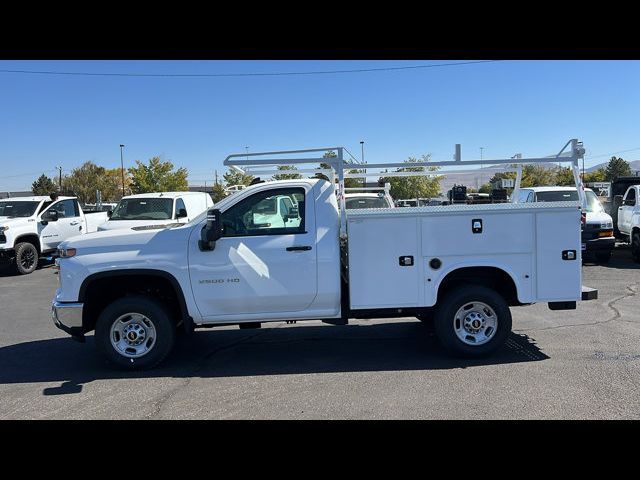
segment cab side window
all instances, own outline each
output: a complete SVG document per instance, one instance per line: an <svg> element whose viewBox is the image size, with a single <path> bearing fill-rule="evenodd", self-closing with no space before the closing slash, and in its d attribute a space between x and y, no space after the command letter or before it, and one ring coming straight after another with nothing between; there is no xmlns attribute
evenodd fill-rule
<svg viewBox="0 0 640 480"><path fill-rule="evenodd" d="M635 205L636 203L636 195L635 188L631 188L627 193L623 203L626 205Z"/></svg>
<svg viewBox="0 0 640 480"><path fill-rule="evenodd" d="M187 215L188 217L188 212L185 205L183 199L179 198L176 201L175 211L176 215L177 215L180 210L181 209L185 209L185 211L187 211Z"/></svg>
<svg viewBox="0 0 640 480"><path fill-rule="evenodd" d="M304 197L304 188L282 188L258 192L240 202L220 215L223 228L223 236L227 237L240 236L274 235L305 233L305 222L304 201L298 200Z"/></svg>
<svg viewBox="0 0 640 480"><path fill-rule="evenodd" d="M527 198L530 192L527 190L522 190L519 192L518 201L519 203L523 203L527 202Z"/></svg>
<svg viewBox="0 0 640 480"><path fill-rule="evenodd" d="M58 218L71 218L79 216L79 210L76 201L72 199L63 200L55 204L52 209L58 212Z"/></svg>

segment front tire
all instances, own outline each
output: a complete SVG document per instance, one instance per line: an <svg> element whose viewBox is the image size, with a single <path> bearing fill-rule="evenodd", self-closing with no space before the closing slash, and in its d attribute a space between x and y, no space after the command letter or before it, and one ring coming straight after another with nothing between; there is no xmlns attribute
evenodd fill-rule
<svg viewBox="0 0 640 480"><path fill-rule="evenodd" d="M30 274L37 268L39 256L36 248L33 244L25 242L17 244L15 248L15 266L18 273L22 275Z"/></svg>
<svg viewBox="0 0 640 480"><path fill-rule="evenodd" d="M95 339L97 348L107 360L122 369L131 370L144 370L154 368L164 360L170 352L175 342L176 332L175 324L170 318L164 306L156 300L142 296L130 296L116 300L104 309L97 320L95 332Z"/></svg>
<svg viewBox="0 0 640 480"><path fill-rule="evenodd" d="M636 231L632 233L631 240L631 251L633 258L635 262L640 263L640 232Z"/></svg>
<svg viewBox="0 0 640 480"><path fill-rule="evenodd" d="M503 345L511 331L512 319L508 304L502 296L493 290L482 286L466 285L449 292L445 295L436 311L435 320L435 326L436 334L441 344L453 355L467 357L482 357L492 353Z"/></svg>

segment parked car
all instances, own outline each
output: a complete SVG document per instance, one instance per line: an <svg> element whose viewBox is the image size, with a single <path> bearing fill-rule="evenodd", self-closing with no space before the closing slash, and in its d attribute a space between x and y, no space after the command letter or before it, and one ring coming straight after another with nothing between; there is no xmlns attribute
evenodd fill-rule
<svg viewBox="0 0 640 480"><path fill-rule="evenodd" d="M584 220L581 231L582 245L582 250L587 255L593 255L598 262L608 263L615 245L615 238L613 232L613 222L611 216L605 212L597 196L591 189L585 188L585 192L587 201L585 222ZM540 187L520 188L518 203L537 202L578 201L578 193L575 187L563 186L546 186Z"/></svg>
<svg viewBox="0 0 640 480"><path fill-rule="evenodd" d="M15 197L0 200L0 263L13 264L19 274L29 274L37 268L39 257L56 251L57 246L63 241L73 236L95 232L100 224L108 219L107 212L84 212L80 206L76 197L58 196L47 196Z"/></svg>
<svg viewBox="0 0 640 480"><path fill-rule="evenodd" d="M111 213L107 221L99 226L98 230L102 231L135 227L160 226L176 223L187 223L214 205L210 195L204 192L162 192L160 193L147 193L127 196L123 197Z"/></svg>

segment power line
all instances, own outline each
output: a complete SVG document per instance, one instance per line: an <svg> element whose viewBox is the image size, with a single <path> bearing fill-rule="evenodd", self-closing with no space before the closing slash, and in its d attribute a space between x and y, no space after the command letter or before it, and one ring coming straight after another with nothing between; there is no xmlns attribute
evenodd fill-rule
<svg viewBox="0 0 640 480"><path fill-rule="evenodd" d="M607 154L602 154L593 156L589 155L586 155L591 159L595 158L606 157L611 156L616 154L625 153L633 151L640 150L640 147L638 147L632 149L614 152Z"/></svg>
<svg viewBox="0 0 640 480"><path fill-rule="evenodd" d="M0 73L38 74L45 75L95 76L136 77L184 77L188 78L207 77L241 77L264 76L283 76L306 75L331 74L360 73L383 71L391 71L432 68L475 64L497 62L504 60L483 60L481 61L475 61L459 62L440 64L418 65L398 67L388 67L359 69L339 70L317 71L295 72L249 73L198 74L146 74L136 73L74 72L48 71L16 70L0 69Z"/></svg>

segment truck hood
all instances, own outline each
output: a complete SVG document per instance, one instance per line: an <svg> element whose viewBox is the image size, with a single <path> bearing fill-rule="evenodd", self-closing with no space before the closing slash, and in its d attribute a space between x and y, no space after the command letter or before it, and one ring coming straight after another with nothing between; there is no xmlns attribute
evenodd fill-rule
<svg viewBox="0 0 640 480"><path fill-rule="evenodd" d="M166 225L171 224L178 223L178 221L169 219L170 220L110 220L98 226L98 231L107 231L116 230L129 229L133 227L138 227L154 225ZM184 219L182 223L186 223Z"/></svg>
<svg viewBox="0 0 640 480"><path fill-rule="evenodd" d="M27 225L29 223L35 222L35 219L32 217L15 217L13 218L4 216L0 218L0 227L9 226Z"/></svg>
<svg viewBox="0 0 640 480"><path fill-rule="evenodd" d="M186 245L187 238L194 225L172 228L163 228L139 230L121 229L89 233L72 237L61 243L60 247L64 248L71 247L78 249L78 255L107 253L112 253L120 251L129 251L140 250L157 247L161 251L168 243L181 242Z"/></svg>
<svg viewBox="0 0 640 480"><path fill-rule="evenodd" d="M608 214L604 212L586 212L586 224L597 224L599 225L605 223L612 223L612 217Z"/></svg>

